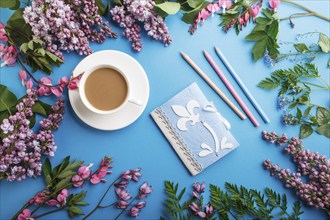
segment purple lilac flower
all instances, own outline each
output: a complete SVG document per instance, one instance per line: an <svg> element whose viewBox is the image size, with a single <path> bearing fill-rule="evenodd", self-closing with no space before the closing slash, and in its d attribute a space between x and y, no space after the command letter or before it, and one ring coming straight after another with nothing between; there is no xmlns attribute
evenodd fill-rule
<svg viewBox="0 0 330 220"><path fill-rule="evenodd" d="M264 63L268 66L270 67L274 67L275 66L275 62L273 58L271 58L268 52L268 50L264 55Z"/></svg>
<svg viewBox="0 0 330 220"><path fill-rule="evenodd" d="M15 180L19 181L23 180L27 177L35 177L41 174L41 156L44 155L54 156L57 147L54 142L54 137L51 130L57 129L59 124L63 117L58 115L63 113L63 109L64 105L62 100L58 101L53 108L53 113L46 119L42 120L40 124L42 128L38 133L35 133L29 128L30 122L29 118L33 115L32 111L32 107L37 100L37 91L33 88L20 103L16 105L17 112L2 121L0 127L5 136L0 143L0 180L5 178L9 181L13 181ZM47 121L47 126L43 126L43 121Z"/></svg>
<svg viewBox="0 0 330 220"><path fill-rule="evenodd" d="M270 171L271 175L275 175L284 182L286 187L293 189L297 195L309 205L321 209L325 210L330 217L330 160L325 157L318 154L319 153L312 152L303 149L302 141L295 137L294 137L286 141L287 145L285 148L285 152L292 156L294 162L297 166L297 173L292 172L288 169L280 169L280 164L274 164L269 160L264 161L264 167ZM274 139L278 139L280 137L275 134L264 132L263 136L272 143L274 143ZM303 182L302 176L305 176L307 180Z"/></svg>
<svg viewBox="0 0 330 220"><path fill-rule="evenodd" d="M141 36L141 28L139 24L141 23L143 27L147 32L147 34L153 38L153 39L161 41L166 47L172 42L172 38L169 34L168 29L162 18L159 16L157 16L153 8L155 4L153 0L146 0L142 1L138 0L123 0L121 6L116 6L110 10L112 17L113 21L119 24L119 26L125 28L123 34L128 40L132 42L132 47L135 51L139 51L142 49Z"/></svg>
<svg viewBox="0 0 330 220"><path fill-rule="evenodd" d="M113 33L107 22L102 23L102 19L98 12L98 8L95 3L95 0L76 0L72 1L62 0L55 0L51 1L45 0L33 0L31 6L29 6L24 9L23 16L25 22L31 26L34 37L39 38L46 42L46 46L47 50L62 58L63 58L61 51L75 51L82 55L87 55L93 53L87 40L102 42L108 37L117 37L116 33Z"/></svg>

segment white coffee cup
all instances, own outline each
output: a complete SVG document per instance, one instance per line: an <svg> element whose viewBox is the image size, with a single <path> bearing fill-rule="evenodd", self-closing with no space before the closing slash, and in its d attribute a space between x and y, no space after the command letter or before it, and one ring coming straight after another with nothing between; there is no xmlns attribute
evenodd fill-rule
<svg viewBox="0 0 330 220"><path fill-rule="evenodd" d="M126 105L129 103L136 104L134 105L142 106L143 102L140 100L131 97L131 88L130 83L125 72L114 66L106 64L101 64L103 65L98 65L93 67L87 71L85 71L83 75L79 82L79 91L80 97L85 106L90 110L95 113L100 114L112 114L120 110ZM91 73L92 73L96 70L102 68L110 68L115 70L121 74L125 80L127 87L127 94L125 99L120 106L116 107L115 109L107 110L108 111L98 109L93 106L88 100L85 93L85 85L86 81Z"/></svg>

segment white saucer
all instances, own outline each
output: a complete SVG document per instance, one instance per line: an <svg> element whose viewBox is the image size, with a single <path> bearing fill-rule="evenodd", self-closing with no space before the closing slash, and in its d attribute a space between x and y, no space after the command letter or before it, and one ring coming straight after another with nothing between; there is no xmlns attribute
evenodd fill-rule
<svg viewBox="0 0 330 220"><path fill-rule="evenodd" d="M109 64L117 67L127 74L130 86L130 97L142 101L143 105L141 106L129 102L120 110L112 114L105 115L97 114L89 110L83 103L80 97L78 89L76 90L69 90L69 100L74 111L81 120L90 126L102 130L115 130L123 128L135 122L143 112L147 104L149 97L149 82L146 73L140 64L132 57L122 52L111 50L104 50L92 54L82 60L73 71L73 75L76 76L85 71L91 68L92 65L96 65Z"/></svg>

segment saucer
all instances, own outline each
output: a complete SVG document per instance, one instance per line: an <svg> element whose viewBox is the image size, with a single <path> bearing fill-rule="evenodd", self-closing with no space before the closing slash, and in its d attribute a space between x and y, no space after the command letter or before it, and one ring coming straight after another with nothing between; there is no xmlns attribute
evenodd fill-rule
<svg viewBox="0 0 330 220"><path fill-rule="evenodd" d="M142 66L132 57L125 53L113 50L105 50L103 51L95 52L82 60L73 71L73 75L76 76L91 68L91 65L100 65L105 64L112 65L117 67L127 74L127 76L131 89L130 93L131 93L130 97L137 100L141 100L143 104L140 106L129 102L120 110L112 114L107 114L103 115L95 113L88 109L83 103L79 94L79 88L76 90L69 90L69 99L72 107L77 116L84 122L90 126L102 130L115 130L123 128L135 122L143 112L147 104L149 97L149 82L146 74Z"/></svg>

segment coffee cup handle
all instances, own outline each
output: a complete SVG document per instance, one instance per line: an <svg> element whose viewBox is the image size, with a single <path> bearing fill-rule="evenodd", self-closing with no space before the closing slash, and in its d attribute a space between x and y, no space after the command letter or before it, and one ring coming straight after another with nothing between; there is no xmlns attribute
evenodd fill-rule
<svg viewBox="0 0 330 220"><path fill-rule="evenodd" d="M143 105L143 102L142 101L138 99L131 98L127 101L129 102L136 105L141 106Z"/></svg>

